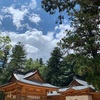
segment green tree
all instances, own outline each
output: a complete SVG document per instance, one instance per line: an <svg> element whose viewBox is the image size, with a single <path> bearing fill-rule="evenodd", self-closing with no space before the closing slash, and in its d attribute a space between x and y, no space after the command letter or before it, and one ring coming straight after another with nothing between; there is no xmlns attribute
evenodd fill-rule
<svg viewBox="0 0 100 100"><path fill-rule="evenodd" d="M85 80L85 77L87 76L83 75L82 76L75 72L77 71L74 69L76 69L75 62L75 58L74 54L70 54L65 56L64 56L61 62L60 72L61 72L60 78L61 82L61 86L65 86L69 85L69 84L73 79L74 77L78 77L77 78ZM67 81L66 82L66 80L67 80Z"/></svg>
<svg viewBox="0 0 100 100"><path fill-rule="evenodd" d="M26 66L25 69L27 71L33 69L37 69L41 66L39 60L38 59L34 60L31 58L30 58L26 60L25 65Z"/></svg>
<svg viewBox="0 0 100 100"><path fill-rule="evenodd" d="M51 54L51 56L48 61L47 63L47 67L45 73L46 75L44 76L46 76L45 80L50 83L54 85L56 85L60 86L61 85L60 82L59 78L60 76L60 66L62 55L62 54L59 48L57 47L55 47Z"/></svg>
<svg viewBox="0 0 100 100"><path fill-rule="evenodd" d="M0 84L3 84L7 82L8 81L8 77L6 76L10 73L7 71L8 63L9 55L9 51L11 47L11 43L10 45L11 40L10 40L9 36L0 36Z"/></svg>
<svg viewBox="0 0 100 100"><path fill-rule="evenodd" d="M0 66L3 68L5 68L7 64L9 53L11 46L10 42L12 41L10 40L9 36L0 36Z"/></svg>
<svg viewBox="0 0 100 100"><path fill-rule="evenodd" d="M29 71L29 70L33 69L33 59L31 58L27 59L26 58L25 65L25 71Z"/></svg>
<svg viewBox="0 0 100 100"><path fill-rule="evenodd" d="M100 82L100 45L100 29L99 24L100 22L99 17L100 19L100 14L99 10L100 8L100 4L99 0L42 0L42 6L44 10L51 13L49 14L54 14L56 11L57 9L60 13L60 14L58 17L60 21L60 23L62 23L62 19L64 19L64 16L62 15L60 15L64 13L62 12L66 12L68 16L69 14L70 24L73 29L73 30L68 31L67 29L66 32L66 36L59 42L60 48L61 46L64 52L69 52L70 54L71 50L75 55L75 63L76 69L75 69L78 74L79 72L79 75L85 75L88 77L86 78L89 83L93 85L96 89L100 90L100 84L97 82Z"/></svg>
<svg viewBox="0 0 100 100"><path fill-rule="evenodd" d="M39 59L34 60L31 58L27 59L26 58L25 67L24 71L28 71L34 69L39 70L39 71L43 78L45 78L45 70L46 66L47 65L43 64L43 60L42 61L42 65L40 62L41 60L39 60L43 58L41 58L38 60Z"/></svg>
<svg viewBox="0 0 100 100"><path fill-rule="evenodd" d="M9 51L11 47L10 41L11 42L10 38L7 36L0 36L0 85L4 84L8 82L9 77L8 77L10 73L8 72L7 67L8 63L7 65L8 59ZM0 100L4 99L4 95L3 92L0 92Z"/></svg>
<svg viewBox="0 0 100 100"><path fill-rule="evenodd" d="M18 42L12 49L12 51L11 60L9 64L9 68L13 71L18 70L16 69L21 69L25 68L26 54L24 46L21 42Z"/></svg>
<svg viewBox="0 0 100 100"><path fill-rule="evenodd" d="M41 57L39 60L40 66L44 65L43 64L43 59Z"/></svg>

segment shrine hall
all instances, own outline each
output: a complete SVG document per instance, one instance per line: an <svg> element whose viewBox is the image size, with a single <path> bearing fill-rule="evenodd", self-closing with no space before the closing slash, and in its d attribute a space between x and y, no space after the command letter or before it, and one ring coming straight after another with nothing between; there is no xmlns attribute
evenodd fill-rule
<svg viewBox="0 0 100 100"><path fill-rule="evenodd" d="M66 86L63 88L58 89L57 93L56 91L52 91L52 93L49 93L48 96L48 100L100 100L100 92L96 91L94 87L93 86L88 84L86 81L75 78L74 78L71 83L67 86Z"/></svg>
<svg viewBox="0 0 100 100"><path fill-rule="evenodd" d="M1 86L0 87L0 91L3 91L5 95L5 100L47 100L47 93L53 91L55 91L59 88L57 87L52 85L44 82L44 81L37 70L36 71L32 71L27 73L17 72L13 73L13 75L9 83L5 84Z"/></svg>
<svg viewBox="0 0 100 100"><path fill-rule="evenodd" d="M69 85L64 87L65 88L62 88L52 85L48 83L45 83L39 72L40 71L35 70L35 71L33 70L25 73L18 71L13 73L12 77L9 82L10 83L5 84L1 86L0 87L0 92L1 90L4 94L5 95L3 100L100 100L100 92L95 90L95 88L91 85L89 85L86 81L75 78L72 81Z"/></svg>

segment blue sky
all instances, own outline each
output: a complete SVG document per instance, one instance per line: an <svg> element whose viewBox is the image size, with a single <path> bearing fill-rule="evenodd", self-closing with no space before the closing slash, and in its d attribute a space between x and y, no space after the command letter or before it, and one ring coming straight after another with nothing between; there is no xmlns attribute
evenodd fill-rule
<svg viewBox="0 0 100 100"><path fill-rule="evenodd" d="M41 0L0 0L0 30L3 36L8 35L10 38L12 42L10 43L13 45L20 41L21 42L25 45L25 48L27 53L27 57L30 58L30 57L34 59L39 58L43 58L44 60L48 60L49 56L50 58L50 53L56 45L57 42L65 35L64 32L65 29L71 29L69 23L67 16L66 18L67 18L62 25L55 24L55 23L57 19L58 14L57 13L54 15L50 15L44 11L41 7Z"/></svg>

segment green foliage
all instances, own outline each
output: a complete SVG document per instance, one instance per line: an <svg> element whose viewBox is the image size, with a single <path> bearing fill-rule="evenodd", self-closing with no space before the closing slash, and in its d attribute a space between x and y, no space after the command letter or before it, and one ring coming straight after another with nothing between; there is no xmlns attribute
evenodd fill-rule
<svg viewBox="0 0 100 100"><path fill-rule="evenodd" d="M39 62L40 66L44 65L43 64L43 59L41 58L40 57Z"/></svg>
<svg viewBox="0 0 100 100"><path fill-rule="evenodd" d="M0 100L4 100L4 93L2 92L0 92Z"/></svg>
<svg viewBox="0 0 100 100"><path fill-rule="evenodd" d="M26 55L25 48L24 50L24 45L20 42L18 42L12 49L12 51L11 60L9 64L9 68L13 71L17 70L18 69L23 69L25 67Z"/></svg>
<svg viewBox="0 0 100 100"><path fill-rule="evenodd" d="M33 62L32 58L28 58L30 59L26 59L25 64L25 71L27 71L33 69Z"/></svg>
<svg viewBox="0 0 100 100"><path fill-rule="evenodd" d="M0 68L0 85L7 83L11 77L12 74L11 74L9 69L7 68L4 69Z"/></svg>
<svg viewBox="0 0 100 100"><path fill-rule="evenodd" d="M60 71L60 64L62 56L60 49L57 47L55 47L51 54L51 56L48 61L47 64L47 68L45 72L46 73L46 77L45 80L50 83L56 85L60 85L60 79L59 81Z"/></svg>
<svg viewBox="0 0 100 100"><path fill-rule="evenodd" d="M9 37L10 36L0 36L0 50L1 50L5 48L9 48L10 44L9 44L11 41Z"/></svg>
<svg viewBox="0 0 100 100"><path fill-rule="evenodd" d="M11 47L11 43L10 45L11 40L10 40L9 36L0 36L0 62L2 63L1 67L4 68L6 67L7 62L9 54L10 49Z"/></svg>
<svg viewBox="0 0 100 100"><path fill-rule="evenodd" d="M79 77L77 78L82 78L82 79L85 77L79 76L79 75L75 73L75 69L73 68L75 68L75 64L74 55L72 54L65 56L62 55L62 51L59 49L61 48L55 47L51 54L51 56L48 61L47 63L47 67L45 67L45 77L44 77L46 81L52 84L59 86L66 86L72 81L74 76Z"/></svg>
<svg viewBox="0 0 100 100"><path fill-rule="evenodd" d="M61 13L60 14L58 17L58 18L60 21L61 24L63 19L64 19L63 12L67 11L66 12L68 16L69 15L70 24L73 29L73 30L68 31L67 29L66 31L66 35L59 43L59 44L62 49L65 55L67 51L68 55L71 51L74 55L75 67L75 72L79 74L80 75L86 75L86 77L87 81L91 84L98 90L100 90L100 84L97 82L100 82L100 29L99 25L100 21L99 22L100 15L100 11L99 13L100 8L100 4L99 0L42 0L42 6L45 11L51 13L49 14L54 14L57 10Z"/></svg>
<svg viewBox="0 0 100 100"><path fill-rule="evenodd" d="M99 86L100 76L100 59L99 61L100 57L90 58L86 57L85 55L83 56L77 55L75 58L75 72L82 76L82 75L86 75L87 76L86 79L89 84L93 83L91 84L98 90L100 90L100 84Z"/></svg>
<svg viewBox="0 0 100 100"><path fill-rule="evenodd" d="M25 69L27 71L33 69L37 69L41 66L38 59L37 59L33 61L33 60L34 59L30 58L26 60L25 65L26 66Z"/></svg>
<svg viewBox="0 0 100 100"><path fill-rule="evenodd" d="M43 78L45 77L45 70L46 66L43 62L42 58L34 60L31 58L27 59L26 58L25 65L24 71L28 71L34 69L39 70L39 71Z"/></svg>
<svg viewBox="0 0 100 100"><path fill-rule="evenodd" d="M7 69L7 64L9 57L9 53L11 46L10 42L12 41L10 40L9 36L0 36L0 85L7 83L10 77L10 74L8 70ZM3 92L0 92L0 100L3 100L4 99L4 95Z"/></svg>
<svg viewBox="0 0 100 100"><path fill-rule="evenodd" d="M0 71L0 85L6 84L9 80L11 78L11 74L9 70L6 68L2 68L1 66ZM4 100L4 93L2 92L0 92L0 100ZM6 65L6 67L7 67L7 66Z"/></svg>

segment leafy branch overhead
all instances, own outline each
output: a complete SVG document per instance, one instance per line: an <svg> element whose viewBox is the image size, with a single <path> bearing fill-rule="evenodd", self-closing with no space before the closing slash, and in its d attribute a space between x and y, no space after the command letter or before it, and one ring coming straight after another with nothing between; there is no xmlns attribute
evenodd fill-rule
<svg viewBox="0 0 100 100"><path fill-rule="evenodd" d="M11 43L10 45L11 40L10 40L9 36L0 36L0 62L2 63L2 67L5 68L6 67L7 59L8 61L7 56L9 55L9 51L11 47Z"/></svg>
<svg viewBox="0 0 100 100"><path fill-rule="evenodd" d="M42 7L45 11L51 13L49 14L54 14L57 12L59 12L58 20L59 18L60 22L61 24L62 22L62 20L68 16L70 21L70 23L69 23L72 28L72 30L66 30L66 36L62 38L60 42L57 44L61 47L62 51L69 54L69 53L73 53L74 55L75 69L76 73L78 73L81 75L86 75L86 78L89 83L93 85L96 89L100 90L100 84L97 83L100 82L100 60L99 62L100 56L100 10L100 1L98 0L42 0ZM63 13L66 13L66 15L63 15ZM92 77L93 79L90 78Z"/></svg>

